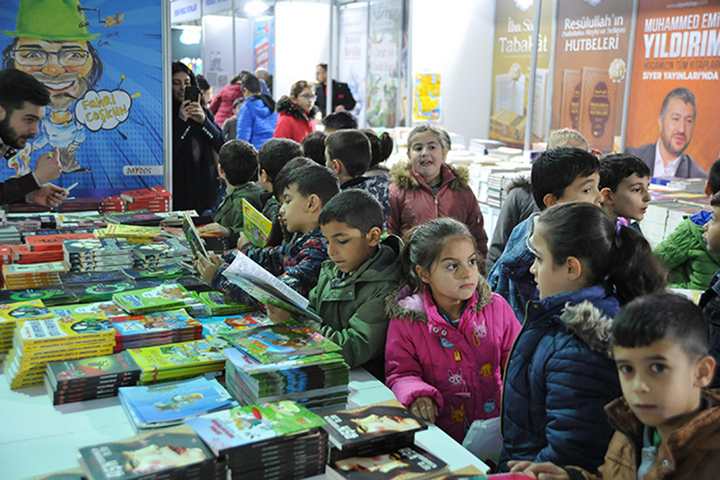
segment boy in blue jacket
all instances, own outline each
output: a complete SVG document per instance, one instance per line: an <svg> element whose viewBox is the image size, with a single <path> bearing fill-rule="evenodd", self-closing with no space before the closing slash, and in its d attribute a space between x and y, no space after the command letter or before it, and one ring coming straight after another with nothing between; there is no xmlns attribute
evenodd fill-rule
<svg viewBox="0 0 720 480"><path fill-rule="evenodd" d="M597 158L589 152L576 148L560 148L544 152L532 165L531 180L533 197L541 211L553 205L572 202L588 202L600 206L599 179L599 163ZM535 258L527 245L535 215L518 224L513 230L504 251L495 263L488 276L488 283L493 291L503 296L510 304L519 320L525 321L525 307L528 301L537 299L537 286L529 270Z"/></svg>

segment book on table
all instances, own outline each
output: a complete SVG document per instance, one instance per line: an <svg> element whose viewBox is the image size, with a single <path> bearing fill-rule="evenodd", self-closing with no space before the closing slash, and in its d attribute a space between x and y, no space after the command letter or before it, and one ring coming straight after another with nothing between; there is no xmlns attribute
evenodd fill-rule
<svg viewBox="0 0 720 480"><path fill-rule="evenodd" d="M242 289L260 303L272 305L285 310L297 316L309 318L321 323L323 319L308 308L309 300L304 297L269 272L242 252L237 252L233 261L222 273L228 280Z"/></svg>
<svg viewBox="0 0 720 480"><path fill-rule="evenodd" d="M446 463L434 455L415 445L401 448L392 452L372 456L358 457L350 457L330 462L326 473L327 479L368 480L423 480L437 477L448 471Z"/></svg>

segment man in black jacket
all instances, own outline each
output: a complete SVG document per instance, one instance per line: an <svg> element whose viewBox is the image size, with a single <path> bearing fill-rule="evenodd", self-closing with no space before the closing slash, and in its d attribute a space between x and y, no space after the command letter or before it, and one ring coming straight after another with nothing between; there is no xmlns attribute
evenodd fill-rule
<svg viewBox="0 0 720 480"><path fill-rule="evenodd" d="M0 70L0 157L6 161L13 157L26 146L28 140L38 134L40 120L45 117L45 108L50 102L50 96L46 87L32 76L15 69ZM36 161L35 170L20 177L12 178L0 183L0 204L14 203L23 201L49 207L56 207L67 197L67 191L48 182L59 177L61 171L58 150L41 155Z"/></svg>
<svg viewBox="0 0 720 480"><path fill-rule="evenodd" d="M356 102L349 87L346 83L340 82L333 80L332 85L332 112L346 111L350 111L355 108ZM322 112L324 118L328 113L326 108L327 64L318 64L316 67L316 79L318 83L315 88L316 98L315 106Z"/></svg>

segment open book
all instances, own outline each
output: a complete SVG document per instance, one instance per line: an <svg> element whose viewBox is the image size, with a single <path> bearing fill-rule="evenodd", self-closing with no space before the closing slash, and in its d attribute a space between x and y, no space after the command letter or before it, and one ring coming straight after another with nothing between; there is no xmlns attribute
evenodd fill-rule
<svg viewBox="0 0 720 480"><path fill-rule="evenodd" d="M257 247L265 247L272 228L272 221L267 218L250 203L246 199L242 199L243 223L243 231L245 238Z"/></svg>
<svg viewBox="0 0 720 480"><path fill-rule="evenodd" d="M228 280L244 290L256 300L261 303L268 304L281 308L298 316L309 318L318 322L322 322L322 318L308 309L309 301L304 297L241 252L238 252L232 264L222 273Z"/></svg>
<svg viewBox="0 0 720 480"><path fill-rule="evenodd" d="M182 228L186 238L196 259L201 257L210 258L198 231L195 226L190 216L187 212L184 212L182 218Z"/></svg>

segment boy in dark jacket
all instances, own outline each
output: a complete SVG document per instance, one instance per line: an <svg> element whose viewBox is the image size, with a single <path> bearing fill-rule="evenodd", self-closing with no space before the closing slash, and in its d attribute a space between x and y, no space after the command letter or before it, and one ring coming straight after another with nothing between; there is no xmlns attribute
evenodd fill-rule
<svg viewBox="0 0 720 480"><path fill-rule="evenodd" d="M599 206L600 200L599 185L599 161L591 153L577 148L559 148L544 152L533 164L531 174L532 191L535 202L541 210L557 204L573 202L589 202ZM518 319L523 323L525 318L525 307L528 301L537 299L537 288L529 269L535 258L527 245L535 216L533 214L514 228L503 252L493 266L488 276L488 283L493 291L503 296L510 304Z"/></svg>
<svg viewBox="0 0 720 480"><path fill-rule="evenodd" d="M340 188L344 190L352 188L363 189L372 195L382 206L385 218L389 213L389 179L385 177L365 177L364 173L368 170L371 160L372 151L370 142L367 136L359 130L339 130L327 136L325 144L325 151L326 165L336 173L341 183Z"/></svg>
<svg viewBox="0 0 720 480"><path fill-rule="evenodd" d="M631 227L641 233L638 222L642 221L651 199L649 191L650 171L646 164L640 159L630 154L610 154L600 159L600 178L599 187L602 198L602 206L610 218L615 221L620 217L627 219Z"/></svg>
<svg viewBox="0 0 720 480"><path fill-rule="evenodd" d="M218 175L225 184L227 193L214 216L214 223L206 225L199 229L201 235L217 235L230 237L233 245L242 232L244 224L243 216L242 201L246 200L258 210L263 209L264 189L254 182L257 177L258 164L257 153L253 145L241 140L231 140L224 144L219 153Z"/></svg>
<svg viewBox="0 0 720 480"><path fill-rule="evenodd" d="M616 431L608 447L604 462L597 473L570 466L563 468L550 463L511 462L513 471L531 474L533 478L572 479L652 480L661 479L695 480L716 479L720 464L720 395L715 391L703 390L712 380L717 361L708 354L708 340L702 313L689 299L669 293L659 293L638 298L624 307L613 322L610 331L613 357L617 368L623 395L606 406L606 413Z"/></svg>
<svg viewBox="0 0 720 480"><path fill-rule="evenodd" d="M282 196L283 201L280 211L284 218L289 231L296 234L291 241L275 247L258 248L246 245L243 250L246 255L302 295L306 296L317 283L322 262L327 258L327 244L320 230L318 220L322 206L339 191L337 179L330 170L321 166L312 165L290 171ZM210 260L199 260L198 266L201 276L216 289L227 293L240 303L252 304L253 302L246 293L232 283L226 280L222 273L228 267L219 256L211 255Z"/></svg>
<svg viewBox="0 0 720 480"><path fill-rule="evenodd" d="M388 319L384 306L385 298L397 288L402 278L399 261L401 243L399 237L391 236L380 242L384 219L380 204L367 192L357 189L349 189L338 194L324 206L319 218L320 227L327 242L330 260L323 263L318 283L309 296L311 308L324 320L318 331L342 347L342 354L351 368L363 366L378 378L383 379L383 356ZM290 316L285 312L270 308L273 320L285 320Z"/></svg>

